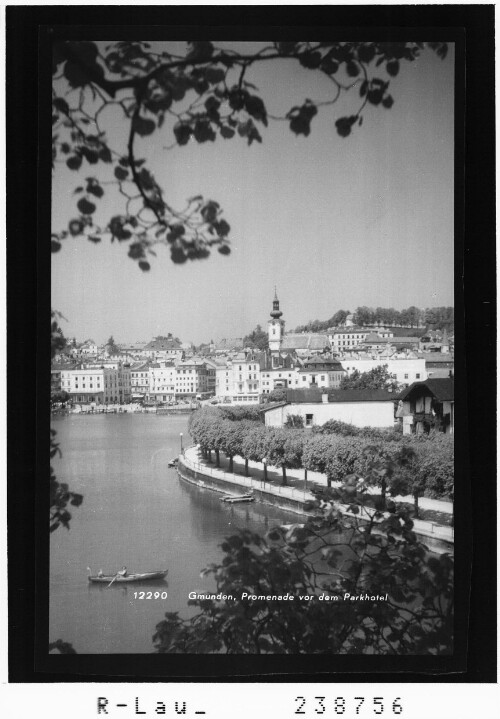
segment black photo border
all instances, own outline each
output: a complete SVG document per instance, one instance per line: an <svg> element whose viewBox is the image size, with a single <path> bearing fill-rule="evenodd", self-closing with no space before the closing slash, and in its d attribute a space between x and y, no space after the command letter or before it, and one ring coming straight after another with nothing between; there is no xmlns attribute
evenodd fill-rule
<svg viewBox="0 0 500 719"><path fill-rule="evenodd" d="M7 437L8 483L9 682L166 682L170 681L389 682L496 682L496 634L495 339L495 231L494 6L453 5L441 6L369 6L226 6L126 6L10 6L6 8L7 190L8 433ZM456 648L452 657L397 656L387 657L303 655L266 656L228 655L48 655L48 545L47 518L50 340L48 330L50 311L50 145L47 139L51 122L44 98L50 98L50 37L99 39L164 37L167 23L169 38L200 38L248 40L282 37L346 38L351 30L353 39L393 38L456 42L455 169L455 238L456 436Z"/></svg>

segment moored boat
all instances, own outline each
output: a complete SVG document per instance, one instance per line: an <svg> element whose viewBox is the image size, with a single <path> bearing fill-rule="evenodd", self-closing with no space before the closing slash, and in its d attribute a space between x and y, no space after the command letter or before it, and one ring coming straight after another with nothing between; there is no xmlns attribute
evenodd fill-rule
<svg viewBox="0 0 500 719"><path fill-rule="evenodd" d="M96 575L88 574L88 582L99 583L105 583L110 584L111 582L116 583L133 582L157 580L163 579L167 576L168 570L161 570L159 571L141 573L128 573L124 575L117 574L113 575Z"/></svg>
<svg viewBox="0 0 500 719"><path fill-rule="evenodd" d="M221 501L225 503L230 503L251 502L256 501L252 493L247 493L243 495L226 495L221 498Z"/></svg>

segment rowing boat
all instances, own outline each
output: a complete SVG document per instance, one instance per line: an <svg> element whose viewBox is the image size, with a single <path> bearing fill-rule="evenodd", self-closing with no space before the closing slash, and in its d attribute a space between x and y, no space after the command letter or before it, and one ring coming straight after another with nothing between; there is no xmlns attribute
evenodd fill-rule
<svg viewBox="0 0 500 719"><path fill-rule="evenodd" d="M165 578L169 570L161 570L157 571L142 573L127 573L125 576L121 575L88 575L89 582L98 583L105 583L110 584L113 580L113 583L136 582L143 581L160 580Z"/></svg>

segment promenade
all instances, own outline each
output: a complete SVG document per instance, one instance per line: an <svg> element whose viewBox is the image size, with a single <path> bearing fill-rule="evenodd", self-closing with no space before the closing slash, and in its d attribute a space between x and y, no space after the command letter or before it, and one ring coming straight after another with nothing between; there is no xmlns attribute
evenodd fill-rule
<svg viewBox="0 0 500 719"><path fill-rule="evenodd" d="M283 486L281 468L267 467L267 481L264 481L264 472L262 463L248 462L249 476L245 476L245 460L237 456L233 461L233 472L229 472L229 460L220 452L220 468L215 468L215 462L210 463L203 458L198 447L194 446L186 449L180 460L189 468L208 480L206 486L210 486L210 478L216 483L215 489L222 492L221 486L231 485L245 492L253 491L257 499L264 501L270 499L279 505L280 497L288 507L292 505L296 507L295 511L305 513L303 506L306 502L315 498L311 490L317 487L327 487L327 477L320 473L308 471L306 480L304 470L287 470L287 486ZM451 503L425 498L419 498L419 509L423 518L413 519L414 530L424 541L428 541L436 551L452 551L454 531L449 524L452 517L453 508ZM413 499L409 497L390 497L397 505L413 506ZM446 519L449 523L433 521L431 517L435 515ZM376 488L370 488L370 494L375 497L378 493Z"/></svg>

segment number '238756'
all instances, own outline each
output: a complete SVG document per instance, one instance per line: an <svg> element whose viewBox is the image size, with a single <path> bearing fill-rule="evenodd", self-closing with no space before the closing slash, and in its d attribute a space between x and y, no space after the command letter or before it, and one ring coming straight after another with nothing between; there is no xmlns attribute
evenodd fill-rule
<svg viewBox="0 0 500 719"><path fill-rule="evenodd" d="M348 716L364 715L372 713L376 715L389 714L400 715L403 711L400 697L397 697L393 700L382 697L355 697L348 699L341 697L336 697L332 699L328 699L324 696L316 696L312 699L301 696L295 698L296 705L295 714L298 715L315 714L320 715L326 712L333 713L340 715L347 713Z"/></svg>

